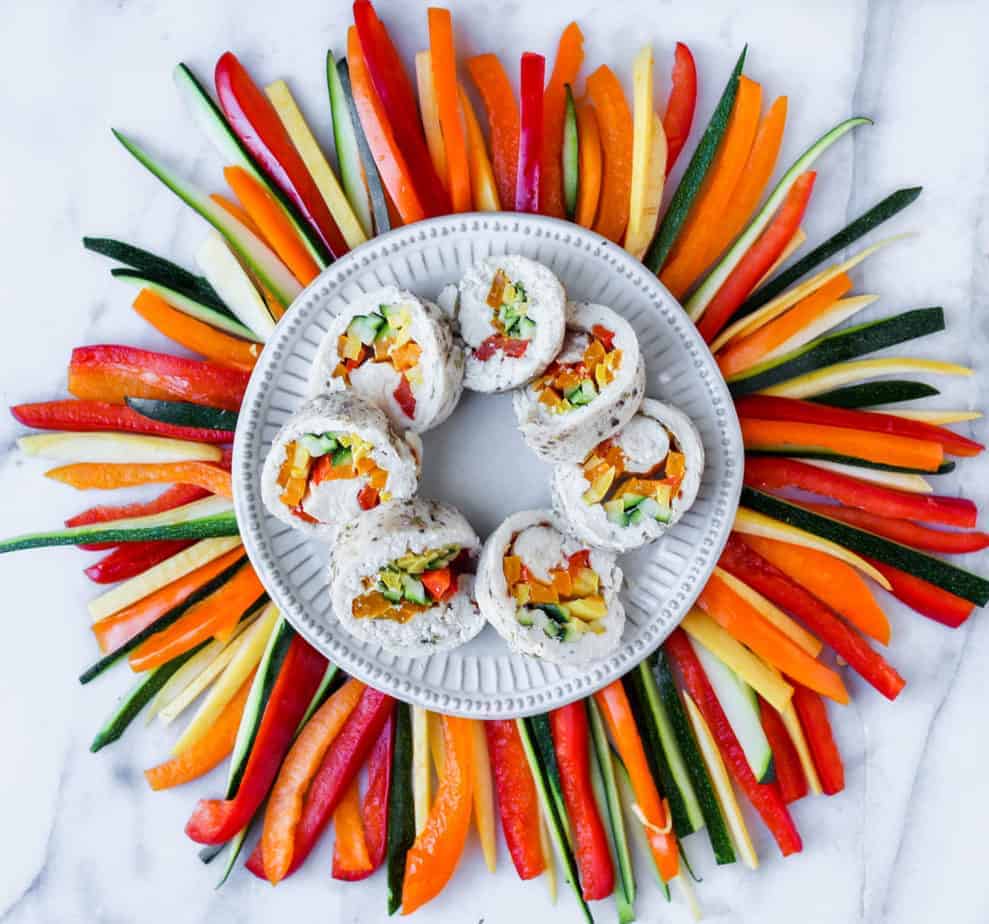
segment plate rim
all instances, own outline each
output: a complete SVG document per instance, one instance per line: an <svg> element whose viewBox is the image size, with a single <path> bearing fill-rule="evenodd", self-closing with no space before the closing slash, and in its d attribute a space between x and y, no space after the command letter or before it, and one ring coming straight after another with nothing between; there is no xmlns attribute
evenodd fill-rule
<svg viewBox="0 0 989 924"><path fill-rule="evenodd" d="M588 696L630 671L652 654L673 631L696 600L730 536L732 518L740 500L744 452L740 426L730 393L711 353L679 302L643 263L615 243L590 230L561 219L525 213L499 211L459 213L432 218L396 228L369 239L326 267L291 303L260 354L246 388L235 433L231 466L235 512L245 550L267 593L289 623L308 642L348 674L396 698L438 712L472 718L519 718L547 711ZM707 372L707 389L720 393L712 403L720 439L719 451L726 453L729 484L721 484L712 500L717 531L712 542L706 533L701 565L680 579L688 588L678 592L675 607L680 614L658 629L644 628L632 653L625 645L607 658L589 664L583 678L565 674L551 686L553 694L529 690L514 695L468 696L423 689L421 681L380 665L371 665L365 655L350 656L301 606L297 607L261 543L261 518L268 516L254 483L263 459L254 460L245 448L264 423L258 412L273 378L272 367L280 360L282 344L319 310L314 294L333 276L335 289L374 260L401 249L396 240L440 238L454 232L519 232L539 238L548 230L582 241L599 257L605 250L636 288L654 287L688 332L686 336ZM494 708L493 702L521 699L528 701Z"/></svg>

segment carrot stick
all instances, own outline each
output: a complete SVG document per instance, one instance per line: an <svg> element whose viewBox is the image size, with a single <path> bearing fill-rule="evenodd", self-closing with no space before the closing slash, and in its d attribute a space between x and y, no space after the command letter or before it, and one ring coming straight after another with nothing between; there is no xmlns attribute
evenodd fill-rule
<svg viewBox="0 0 989 924"><path fill-rule="evenodd" d="M500 201L505 207L514 202L515 198L519 153L520 121L519 106L510 81L499 59L494 54L484 54L467 59L468 71L481 97L487 117L494 174Z"/></svg>
<svg viewBox="0 0 989 924"><path fill-rule="evenodd" d="M210 637L223 638L231 632L241 617L264 593L264 589L253 568L246 562L222 587L187 610L180 618L165 629L150 636L129 654L130 667L136 672L150 670L189 650Z"/></svg>
<svg viewBox="0 0 989 924"><path fill-rule="evenodd" d="M570 22L564 30L560 38L551 76L544 92L543 113L543 145L540 180L540 204L542 213L559 218L564 218L562 171L562 153L565 107L565 85L575 83L583 61L583 35L576 22Z"/></svg>
<svg viewBox="0 0 989 924"><path fill-rule="evenodd" d="M197 742L177 756L144 772L145 777L152 790L168 789L197 779L212 770L232 752L247 698L251 688L254 672L246 679L232 699L226 704L211 727Z"/></svg>
<svg viewBox="0 0 989 924"><path fill-rule="evenodd" d="M361 812L359 784L359 778L355 775L333 813L333 823L336 836L334 846L333 866L334 878L341 879L352 879L370 872L372 868Z"/></svg>
<svg viewBox="0 0 989 924"><path fill-rule="evenodd" d="M440 121L433 74L432 55L429 50L417 52L415 59L416 78L422 123L430 156L437 174L444 184L448 184L448 176L446 154Z"/></svg>
<svg viewBox="0 0 989 924"><path fill-rule="evenodd" d="M672 832L667 806L661 799L651 772L627 696L620 680L616 680L594 695L619 755L629 774L636 802L648 822L645 832L654 859L663 881L668 882L679 874L679 857L676 837Z"/></svg>
<svg viewBox="0 0 989 924"><path fill-rule="evenodd" d="M754 607L735 593L716 575L712 575L698 599L698 605L739 641L751 649L790 678L841 703L847 703L849 698L841 677L832 670L819 662L762 617Z"/></svg>
<svg viewBox="0 0 989 924"><path fill-rule="evenodd" d="M601 191L602 169L602 154L597 117L592 106L586 102L581 102L577 108L579 154L579 175L578 200L575 221L584 228L591 228L596 215Z"/></svg>
<svg viewBox="0 0 989 924"><path fill-rule="evenodd" d="M265 809L263 829L260 845L267 877L275 885L288 873L293 858L296 828L301 817L303 800L309 784L318 771L326 752L352 712L365 689L364 684L351 678L317 710L296 739L282 763Z"/></svg>
<svg viewBox="0 0 989 924"><path fill-rule="evenodd" d="M848 622L870 637L887 646L890 640L891 630L888 618L875 600L865 580L849 565L825 553L773 539L749 535L744 537L745 543L844 618Z"/></svg>
<svg viewBox="0 0 989 924"><path fill-rule="evenodd" d="M425 218L425 212L416 192L414 183L406 161L385 115L384 108L372 84L367 70L356 29L353 25L348 31L347 58L353 94L361 125L384 184L404 223L408 224Z"/></svg>
<svg viewBox="0 0 989 924"><path fill-rule="evenodd" d="M224 175L228 183L257 227L261 229L262 238L268 242L277 255L302 285L307 285L319 275L320 269L312 258L284 211L267 190L262 187L258 181L240 166L229 166L224 169Z"/></svg>
<svg viewBox="0 0 989 924"><path fill-rule="evenodd" d="M691 211L660 275L661 280L677 299L681 299L699 277L710 261L705 262L712 238L743 175L756 135L761 105L761 85L741 74L736 96L724 138L719 146L710 170L695 205Z"/></svg>
<svg viewBox="0 0 989 924"><path fill-rule="evenodd" d="M884 433L800 422L744 418L740 420L746 450L772 449L784 451L798 449L822 449L876 463L927 471L937 471L943 460L943 448L939 443Z"/></svg>
<svg viewBox="0 0 989 924"><path fill-rule="evenodd" d="M597 116L603 154L604 170L598 212L593 229L616 243L621 242L629 218L632 160L633 126L632 115L620 83L609 67L602 65L588 77L586 83L588 95Z"/></svg>
<svg viewBox="0 0 989 924"><path fill-rule="evenodd" d="M812 322L852 288L853 282L847 273L841 273L799 302L783 315L749 335L730 342L718 355L717 360L719 367L726 378L751 367Z"/></svg>
<svg viewBox="0 0 989 924"><path fill-rule="evenodd" d="M233 498L230 473L212 463L188 461L167 463L78 463L57 467L45 473L47 477L81 490L94 489L113 489L148 484L186 484L196 486L229 499Z"/></svg>
<svg viewBox="0 0 989 924"><path fill-rule="evenodd" d="M454 212L471 211L472 203L469 168L464 128L461 119L457 86L456 63L451 13L447 8L429 7L427 12L433 75L436 98L446 154L448 185Z"/></svg>
<svg viewBox="0 0 989 924"><path fill-rule="evenodd" d="M199 354L211 361L245 371L251 371L256 363L261 351L261 345L231 336L174 308L150 289L141 289L133 304L134 310L161 333L187 349Z"/></svg>
<svg viewBox="0 0 989 924"><path fill-rule="evenodd" d="M491 162L488 156L486 144L475 112L468 96L460 84L459 93L467 140L470 175L474 208L479 211L500 211L498 191Z"/></svg>
<svg viewBox="0 0 989 924"><path fill-rule="evenodd" d="M180 605L194 593L244 556L244 549L239 546L125 608L94 623L91 627L102 652L114 651L161 617Z"/></svg>

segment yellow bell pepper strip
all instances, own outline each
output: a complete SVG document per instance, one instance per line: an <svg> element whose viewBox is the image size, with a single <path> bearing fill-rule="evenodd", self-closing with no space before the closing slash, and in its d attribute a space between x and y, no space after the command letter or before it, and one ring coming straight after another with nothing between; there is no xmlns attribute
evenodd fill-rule
<svg viewBox="0 0 989 924"><path fill-rule="evenodd" d="M445 750L444 769L426 826L418 836L407 856L402 901L402 914L409 914L436 896L448 882L456 868L467 838L472 805L473 741L470 720L451 716L443 716Z"/></svg>
<svg viewBox="0 0 989 924"><path fill-rule="evenodd" d="M633 123L632 116L619 81L611 69L603 65L586 78L587 94L594 107L600 132L604 166L600 201L593 229L616 243L621 243L628 222L632 166Z"/></svg>
<svg viewBox="0 0 989 924"><path fill-rule="evenodd" d="M497 855L494 800L491 764L483 722L479 720L471 720L473 744L473 783L472 787L474 810L474 818L486 866L490 872L495 872Z"/></svg>
<svg viewBox="0 0 989 924"><path fill-rule="evenodd" d="M492 54L484 54L467 59L466 64L472 80L480 95L485 109L489 130L492 164L500 202L505 208L514 203L518 168L520 125L519 107L509 78L498 58Z"/></svg>
<svg viewBox="0 0 989 924"><path fill-rule="evenodd" d="M494 173L480 125L469 98L461 84L459 90L460 103L467 135L468 155L474 207L479 211L497 211L501 209Z"/></svg>
<svg viewBox="0 0 989 924"><path fill-rule="evenodd" d="M540 174L540 206L542 214L560 218L565 218L563 197L562 156L566 85L575 85L583 60L583 34L576 22L571 22L565 28L560 38L552 71L544 92L543 107L543 145Z"/></svg>
<svg viewBox="0 0 989 924"><path fill-rule="evenodd" d="M440 121L434 81L431 50L417 52L414 59L420 111L428 149L435 169L442 182L447 183L448 175L446 153Z"/></svg>
<svg viewBox="0 0 989 924"><path fill-rule="evenodd" d="M471 211L472 199L466 137L460 113L452 19L449 9L438 7L429 7L427 13L434 87L446 158L447 174L447 185L453 212Z"/></svg>
<svg viewBox="0 0 989 924"><path fill-rule="evenodd" d="M633 75L633 147L629 219L623 247L639 259L643 257L656 230L665 182L668 151L667 142L661 119L653 111L652 76L652 49L648 46L641 50L636 59Z"/></svg>

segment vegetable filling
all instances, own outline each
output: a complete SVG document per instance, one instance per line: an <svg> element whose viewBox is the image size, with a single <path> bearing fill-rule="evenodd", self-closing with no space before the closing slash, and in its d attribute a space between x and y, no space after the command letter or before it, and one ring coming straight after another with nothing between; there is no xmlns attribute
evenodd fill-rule
<svg viewBox="0 0 989 924"><path fill-rule="evenodd" d="M524 285L520 282L512 282L501 268L495 274L485 302L492 308L491 326L497 332L484 340L474 351L479 360L487 360L500 351L513 358L518 358L524 355L536 329L536 323L526 314L530 303Z"/></svg>
<svg viewBox="0 0 989 924"><path fill-rule="evenodd" d="M388 481L388 472L377 465L371 456L374 446L356 434L326 432L321 434L307 434L286 445L286 457L276 481L282 489L281 500L299 518L312 523L321 522L303 510L303 504L312 488L331 480L362 479L356 499L362 510L369 510L390 499L390 494L384 490Z"/></svg>
<svg viewBox="0 0 989 924"><path fill-rule="evenodd" d="M401 623L407 622L419 614L452 598L458 591L460 575L467 571L470 561L469 553L456 544L417 552L410 552L389 563L375 575L364 578L365 592L353 600L352 613L355 618L386 619Z"/></svg>
<svg viewBox="0 0 989 924"><path fill-rule="evenodd" d="M605 387L613 381L621 364L622 351L614 346L615 333L600 325L595 325L590 332L569 330L560 355L533 384L539 401L555 414L563 414L591 403Z"/></svg>
<svg viewBox="0 0 989 924"><path fill-rule="evenodd" d="M600 591L600 576L590 566L590 551L584 549L564 558L560 565L549 570L550 582L539 580L525 563L515 546L516 536L511 547L503 559L503 570L509 592L516 602L516 619L523 627L531 627L541 622L545 635L563 642L576 642L588 632L602 634L606 631L603 622L608 612L607 605ZM538 613L544 614L544 619L539 619Z"/></svg>
<svg viewBox="0 0 989 924"><path fill-rule="evenodd" d="M399 383L393 392L393 397L405 415L411 420L415 417L416 401L413 387L423 384L423 375L420 361L423 351L411 334L412 318L407 308L379 304L378 311L352 317L345 334L338 339L338 363L333 372L333 378L341 378L349 384L352 372L368 362L390 364L399 376Z"/></svg>

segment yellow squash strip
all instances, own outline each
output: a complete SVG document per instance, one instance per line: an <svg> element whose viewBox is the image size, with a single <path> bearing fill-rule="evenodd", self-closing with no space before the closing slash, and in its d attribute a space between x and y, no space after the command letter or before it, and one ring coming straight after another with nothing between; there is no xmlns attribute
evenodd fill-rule
<svg viewBox="0 0 989 924"><path fill-rule="evenodd" d="M700 921L703 917L703 911L697 898L693 883L689 874L682 872L671 881L677 883L681 892L686 905L693 921Z"/></svg>
<svg viewBox="0 0 989 924"><path fill-rule="evenodd" d="M733 529L739 533L766 537L817 550L833 556L853 566L875 581L886 590L892 589L889 583L881 573L858 555L828 540L792 526L745 507L740 507L736 512Z"/></svg>
<svg viewBox="0 0 989 924"><path fill-rule="evenodd" d="M892 488L918 494L933 494L933 487L922 475L906 472L891 472L879 469L873 469L820 459L800 459L796 461L830 471L858 478L862 480Z"/></svg>
<svg viewBox="0 0 989 924"><path fill-rule="evenodd" d="M431 788L429 730L428 713L423 707L412 706L412 733L413 755L412 768L414 809L416 833L420 834L428 819L431 800Z"/></svg>
<svg viewBox="0 0 989 924"><path fill-rule="evenodd" d="M219 446L184 440L135 434L92 432L56 432L20 437L17 442L21 451L27 455L58 461L100 463L163 463L193 461L217 462L222 459L222 451Z"/></svg>
<svg viewBox="0 0 989 924"><path fill-rule="evenodd" d="M447 185L448 174L447 169L446 151L439 118L439 110L435 92L431 53L428 49L415 54L415 66L421 116L430 155L434 168L444 185Z"/></svg>
<svg viewBox="0 0 989 924"><path fill-rule="evenodd" d="M889 409L880 412L908 419L940 426L977 420L982 418L983 414L978 411L954 410L903 410Z"/></svg>
<svg viewBox="0 0 989 924"><path fill-rule="evenodd" d="M205 736L223 710L260 661L272 632L279 619L279 612L273 604L269 604L255 621L229 647L234 650L223 672L204 700L199 709L173 747L173 754L178 755L191 747Z"/></svg>
<svg viewBox="0 0 989 924"><path fill-rule="evenodd" d="M353 248L365 242L367 238L338 180L284 80L278 80L266 87L265 91L318 189L348 246Z"/></svg>
<svg viewBox="0 0 989 924"><path fill-rule="evenodd" d="M88 607L93 622L100 620L138 601L232 550L241 544L240 537L221 537L203 540L115 587L89 602Z"/></svg>
<svg viewBox="0 0 989 924"><path fill-rule="evenodd" d="M839 387L858 383L878 376L896 374L926 373L967 377L973 375L973 370L967 367L947 362L907 357L851 361L828 366L762 390L761 394L798 398L812 397Z"/></svg>
<svg viewBox="0 0 989 924"><path fill-rule="evenodd" d="M716 566L714 570L718 577L736 593L752 606L769 622L815 659L823 648L822 642L796 622L788 615L756 591L730 573Z"/></svg>
<svg viewBox="0 0 989 924"><path fill-rule="evenodd" d="M715 340L711 346L712 352L717 352L727 343L737 337L749 334L773 320L795 304L838 275L851 269L881 249L898 240L912 236L908 234L901 234L880 241L864 249L841 263L834 264L776 297L751 314L728 326Z"/></svg>
<svg viewBox="0 0 989 924"><path fill-rule="evenodd" d="M556 904L558 891L558 884L555 855L551 845L545 820L540 810L539 821L540 844L544 860L544 871L551 903Z"/></svg>
<svg viewBox="0 0 989 924"><path fill-rule="evenodd" d="M492 166L482 131L470 100L461 83L458 88L462 114L465 126L469 167L474 208L479 211L497 211L501 208Z"/></svg>
<svg viewBox="0 0 989 924"><path fill-rule="evenodd" d="M716 743L700 711L688 693L684 690L684 699L687 713L700 749L702 758L715 789L715 793L729 829L735 847L744 864L753 870L758 868L759 860L743 817L729 777Z"/></svg>
<svg viewBox="0 0 989 924"><path fill-rule="evenodd" d="M794 706L791 702L779 713L793 743L810 790L813 795L822 795L823 789L808 744Z"/></svg>
<svg viewBox="0 0 989 924"><path fill-rule="evenodd" d="M779 673L773 670L760 658L740 643L707 614L695 607L690 610L680 625L691 638L702 645L725 664L775 708L780 711L790 702L794 688L785 681Z"/></svg>
<svg viewBox="0 0 989 924"><path fill-rule="evenodd" d="M625 249L640 260L649 244L655 230L666 173L666 145L665 132L653 106L653 54L651 46L644 46L637 55L633 67L633 129L632 170L629 217L625 239Z"/></svg>
<svg viewBox="0 0 989 924"><path fill-rule="evenodd" d="M158 692L145 711L145 721L148 726L162 709L178 696L219 654L225 646L224 642L213 640L180 667Z"/></svg>
<svg viewBox="0 0 989 924"><path fill-rule="evenodd" d="M756 291L770 279L779 269L807 240L807 235L803 228L798 227L782 252L778 258L759 280L753 290Z"/></svg>
<svg viewBox="0 0 989 924"><path fill-rule="evenodd" d="M474 814L483 856L487 867L491 873L496 871L497 852L495 812L491 765L483 723L479 720L471 720L471 728L473 743L473 785L472 789Z"/></svg>

